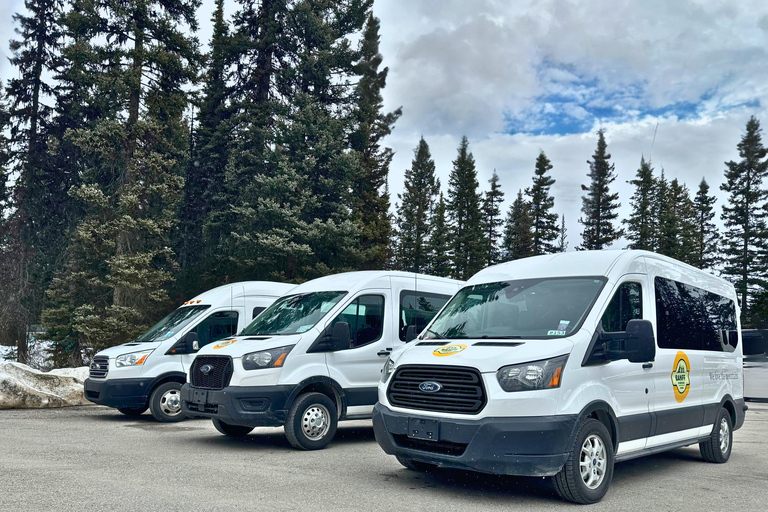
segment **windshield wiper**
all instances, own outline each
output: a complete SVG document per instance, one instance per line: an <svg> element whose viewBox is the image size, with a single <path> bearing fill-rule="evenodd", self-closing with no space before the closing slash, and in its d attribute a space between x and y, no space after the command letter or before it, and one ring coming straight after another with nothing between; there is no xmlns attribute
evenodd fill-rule
<svg viewBox="0 0 768 512"><path fill-rule="evenodd" d="M426 329L427 332L432 334L434 335L436 339L446 339L445 337L438 333L430 329Z"/></svg>

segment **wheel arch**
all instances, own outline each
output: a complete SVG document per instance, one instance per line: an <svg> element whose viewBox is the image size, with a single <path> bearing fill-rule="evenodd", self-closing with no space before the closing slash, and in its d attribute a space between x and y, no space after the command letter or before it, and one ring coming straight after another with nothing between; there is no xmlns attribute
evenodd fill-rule
<svg viewBox="0 0 768 512"><path fill-rule="evenodd" d="M290 410L297 397L308 392L317 392L326 396L336 404L338 419L342 418L346 414L347 401L342 388L336 381L326 376L315 376L304 380L297 385L286 401L285 409Z"/></svg>
<svg viewBox="0 0 768 512"><path fill-rule="evenodd" d="M578 433L583 422L589 418L593 418L604 424L610 434L613 447L615 453L618 448L619 432L618 422L615 413L611 407L607 402L600 400L595 400L586 405L577 416L570 438L572 442Z"/></svg>
<svg viewBox="0 0 768 512"><path fill-rule="evenodd" d="M185 373L181 372L168 372L158 376L152 381L148 387L147 394L147 405L151 397L153 391L159 386L165 383L170 382L177 382L183 385L187 381L187 377Z"/></svg>

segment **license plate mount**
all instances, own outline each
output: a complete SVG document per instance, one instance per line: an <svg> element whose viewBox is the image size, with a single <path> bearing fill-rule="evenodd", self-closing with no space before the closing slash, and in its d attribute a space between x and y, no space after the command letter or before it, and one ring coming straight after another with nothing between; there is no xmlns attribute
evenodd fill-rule
<svg viewBox="0 0 768 512"><path fill-rule="evenodd" d="M409 427L407 435L409 438L430 441L439 441L439 421L437 420L414 418L409 418Z"/></svg>
<svg viewBox="0 0 768 512"><path fill-rule="evenodd" d="M208 392L204 390L193 390L192 399L192 403L203 405L207 404L207 400Z"/></svg>

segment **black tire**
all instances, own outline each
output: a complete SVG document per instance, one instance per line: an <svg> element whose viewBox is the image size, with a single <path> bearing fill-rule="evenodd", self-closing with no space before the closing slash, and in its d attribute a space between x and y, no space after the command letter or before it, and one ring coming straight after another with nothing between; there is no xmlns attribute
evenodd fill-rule
<svg viewBox="0 0 768 512"><path fill-rule="evenodd" d="M142 408L118 408L118 411L123 414L130 417L136 417L141 415L147 410L146 406Z"/></svg>
<svg viewBox="0 0 768 512"><path fill-rule="evenodd" d="M436 465L407 458L400 456L396 456L397 461L401 464L406 468L412 470L420 472L426 472L431 471L437 468Z"/></svg>
<svg viewBox="0 0 768 512"><path fill-rule="evenodd" d="M325 395L315 392L310 392L297 397L290 409L284 427L285 434L291 445L298 449L307 450L321 449L328 445L335 435L338 423L337 409L335 403Z"/></svg>
<svg viewBox="0 0 768 512"><path fill-rule="evenodd" d="M702 456L707 462L718 463L724 463L729 460L732 448L733 436L732 420L729 412L723 407L719 413L712 432L707 440L699 444L700 452Z"/></svg>
<svg viewBox="0 0 768 512"><path fill-rule="evenodd" d="M152 415L157 421L164 422L177 422L186 419L181 407L181 400L180 391L182 384L178 382L166 382L156 387L151 394L149 404L149 408Z"/></svg>
<svg viewBox="0 0 768 512"><path fill-rule="evenodd" d="M254 427L241 426L237 425L232 425L215 418L212 419L213 424L218 431L223 434L230 437L244 437L252 431Z"/></svg>
<svg viewBox="0 0 768 512"><path fill-rule="evenodd" d="M589 504L598 502L602 499L610 487L614 466L614 457L613 444L610 434L605 426L599 421L593 418L588 418L582 425L575 439L568 458L562 470L551 478L557 493L564 500L580 504ZM583 461L585 473L582 473L582 448L592 451L585 451L584 455L587 460ZM589 439L589 448L586 447Z"/></svg>

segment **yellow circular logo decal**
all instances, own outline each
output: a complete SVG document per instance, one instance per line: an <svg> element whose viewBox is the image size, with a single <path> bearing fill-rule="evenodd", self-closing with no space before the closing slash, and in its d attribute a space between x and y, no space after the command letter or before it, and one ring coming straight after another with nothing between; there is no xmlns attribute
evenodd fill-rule
<svg viewBox="0 0 768 512"><path fill-rule="evenodd" d="M688 358L684 352L680 351L675 357L673 371L671 375L675 398L678 403L682 403L688 395L690 388L690 363Z"/></svg>
<svg viewBox="0 0 768 512"><path fill-rule="evenodd" d="M216 349L219 349L225 347L234 343L238 340L234 339L233 340L229 340L223 341L212 348Z"/></svg>
<svg viewBox="0 0 768 512"><path fill-rule="evenodd" d="M452 344L454 345L449 345L441 347L433 351L433 355L441 357L452 355L460 352L466 349L468 347L463 344Z"/></svg>

